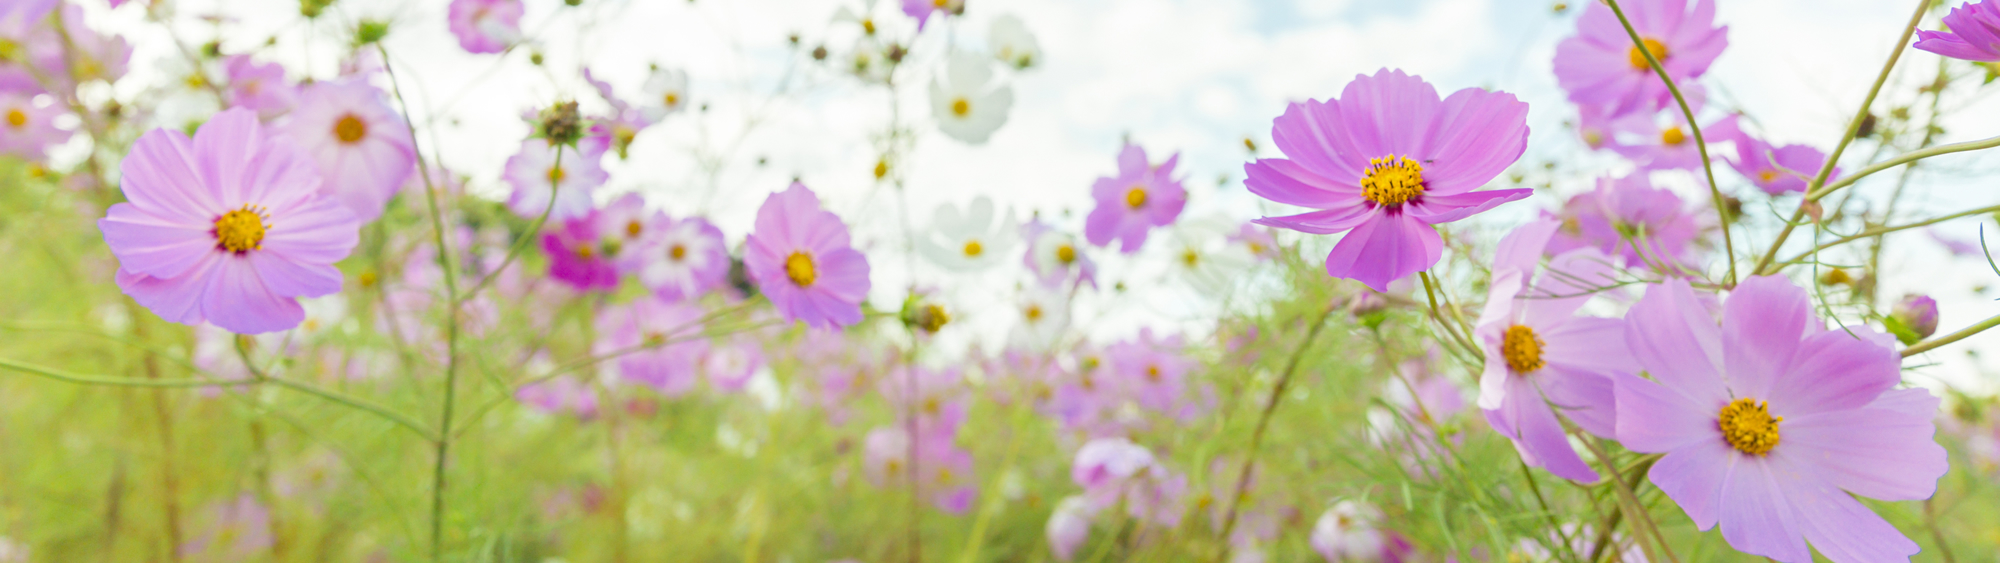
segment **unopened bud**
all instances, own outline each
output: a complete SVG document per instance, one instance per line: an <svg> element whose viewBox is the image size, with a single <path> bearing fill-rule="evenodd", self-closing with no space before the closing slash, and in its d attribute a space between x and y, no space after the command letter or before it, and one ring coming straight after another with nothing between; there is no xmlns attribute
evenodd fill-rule
<svg viewBox="0 0 2000 563"><path fill-rule="evenodd" d="M1939 317L1939 311L1936 301L1926 295L1907 295L1893 306L1889 315L1884 320L1887 329L1906 345L1913 344L1934 334L1937 328Z"/></svg>

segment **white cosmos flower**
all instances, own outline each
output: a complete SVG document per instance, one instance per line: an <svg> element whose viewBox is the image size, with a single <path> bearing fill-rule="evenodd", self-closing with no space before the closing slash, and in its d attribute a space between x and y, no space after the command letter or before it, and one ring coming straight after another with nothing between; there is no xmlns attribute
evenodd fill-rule
<svg viewBox="0 0 2000 563"><path fill-rule="evenodd" d="M1048 350L1055 346L1069 323L1070 312L1068 302L1063 295L1038 284L1024 289L1016 299L1015 308L1020 323L1011 331L1009 338L1010 344L1034 350Z"/></svg>
<svg viewBox="0 0 2000 563"><path fill-rule="evenodd" d="M931 104L942 131L954 138L970 144L982 144L1005 122L1013 100L1011 88L1003 85L995 86L991 64L988 60L964 51L951 54L941 80L935 80L930 88Z"/></svg>
<svg viewBox="0 0 2000 563"><path fill-rule="evenodd" d="M994 20L988 39L990 52L999 60L1018 69L1026 69L1040 62L1042 54L1038 41L1028 30L1020 18L1011 14L1005 14Z"/></svg>
<svg viewBox="0 0 2000 563"><path fill-rule="evenodd" d="M992 200L982 195L971 202L963 213L955 206L948 204L940 205L934 215L931 229L917 238L917 250L927 259L945 269L961 272L968 272L986 269L1002 260L1017 242L1017 229L1011 211L996 223Z"/></svg>
<svg viewBox="0 0 2000 563"><path fill-rule="evenodd" d="M1315 523L1309 537L1309 544L1328 561L1373 561L1380 558L1384 541L1381 533L1374 528L1381 515L1372 507L1344 500L1327 510Z"/></svg>
<svg viewBox="0 0 2000 563"><path fill-rule="evenodd" d="M207 60L197 63L176 53L159 60L156 66L165 78L166 84L158 90L160 96L152 116L156 126L171 129L191 129L191 125L203 122L223 108L215 89L227 83L227 73L218 60Z"/></svg>
<svg viewBox="0 0 2000 563"><path fill-rule="evenodd" d="M642 112L646 119L656 122L669 115L683 111L689 103L688 86L688 77L685 71L678 69L669 69L655 68L642 86L643 99Z"/></svg>
<svg viewBox="0 0 2000 563"><path fill-rule="evenodd" d="M1220 228L1226 222L1210 219L1184 222L1172 231L1172 244L1165 247L1171 252L1170 261L1173 271L1184 278L1195 290L1215 294L1227 289L1234 277L1253 265L1253 256L1235 247Z"/></svg>

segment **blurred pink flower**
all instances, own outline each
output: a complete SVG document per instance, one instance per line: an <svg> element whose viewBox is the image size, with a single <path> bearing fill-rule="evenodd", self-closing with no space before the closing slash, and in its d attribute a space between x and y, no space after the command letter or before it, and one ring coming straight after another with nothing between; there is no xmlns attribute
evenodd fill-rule
<svg viewBox="0 0 2000 563"><path fill-rule="evenodd" d="M1739 136L1736 142L1737 158L1731 161L1731 165L1756 186L1772 196L1776 196L1791 192L1805 193L1809 182L1825 163L1825 154L1807 145L1791 145L1775 147L1746 134ZM1839 170L1837 166L1828 176L1829 182L1839 177Z"/></svg>
<svg viewBox="0 0 2000 563"><path fill-rule="evenodd" d="M1073 559L1076 551L1088 537L1095 511L1084 498L1079 496L1071 496L1060 501L1052 513L1045 527L1052 554L1059 561L1069 561Z"/></svg>
<svg viewBox="0 0 2000 563"><path fill-rule="evenodd" d="M589 214L593 210L592 191L603 184L609 177L600 164L602 153L570 147L556 147L544 139L535 138L524 141L520 150L506 161L504 179L513 187L507 206L517 214L532 219L548 213L548 221L557 222L579 218Z"/></svg>
<svg viewBox="0 0 2000 563"><path fill-rule="evenodd" d="M598 398L588 383L566 376L559 377L522 386L515 393L516 399L536 410L550 414L570 414L581 420L589 420L595 418L598 410Z"/></svg>
<svg viewBox="0 0 2000 563"><path fill-rule="evenodd" d="M217 114L190 139L177 131L157 129L142 135L122 162L124 202L112 206L98 223L120 266L116 282L125 293L167 320L191 325L206 321L236 333L259 333L290 329L306 317L296 298L330 294L341 290L342 275L332 264L346 257L359 240L359 224L351 211L319 195L320 179L307 156L291 144L271 141L249 110L233 109Z"/></svg>
<svg viewBox="0 0 2000 563"><path fill-rule="evenodd" d="M1642 53L1608 5L1590 1L1577 23L1578 34L1559 42L1554 60L1554 75L1573 103L1605 107L1609 115L1649 113L1672 104L1672 94L1651 67L1644 54L1653 54L1667 74L1686 94L1727 46L1727 27L1714 27L1715 0L1695 0L1691 8L1686 0L1645 0L1623 4L1625 14L1647 48Z"/></svg>
<svg viewBox="0 0 2000 563"><path fill-rule="evenodd" d="M301 90L297 105L284 125L285 131L304 151L312 156L325 180L320 192L350 209L364 224L374 220L415 171L415 145L407 124L389 105L385 93L360 78L315 83Z"/></svg>
<svg viewBox="0 0 2000 563"><path fill-rule="evenodd" d="M451 33L457 37L460 46L467 52L477 54L500 52L522 39L520 20L524 12L523 3L519 0L453 0L449 6L447 17Z"/></svg>
<svg viewBox="0 0 2000 563"><path fill-rule="evenodd" d="M1560 225L1547 246L1546 254L1555 255L1581 248L1594 248L1620 259L1624 266L1636 268L1683 266L1692 263L1693 244L1699 236L1699 225L1693 209L1688 208L1680 198L1668 190L1654 187L1646 174L1636 173L1622 178L1599 178L1595 190L1570 197L1558 213L1543 212L1543 218L1559 220Z"/></svg>
<svg viewBox="0 0 2000 563"><path fill-rule="evenodd" d="M1632 113L1612 121L1609 125L1613 140L1609 147L1612 151L1629 159L1643 170L1701 169L1703 164L1700 146L1683 113L1673 108L1655 115L1651 113ZM1706 141L1711 155L1719 154L1719 144L1734 140L1741 136L1736 115L1729 115L1702 126L1702 139ZM1698 112L1700 104L1691 106Z"/></svg>
<svg viewBox="0 0 2000 563"><path fill-rule="evenodd" d="M1743 280L1725 300L1719 326L1684 280L1673 279L1651 286L1627 316L1626 340L1651 381L1627 374L1616 377L1617 437L1631 451L1667 454L1652 467L1649 480L1682 508L1701 531L1721 525L1723 538L1735 549L1789 563L1813 561L1807 542L1834 563L1903 560L1920 548L1855 497L1892 501L1929 499L1949 465L1945 450L1933 440L1938 399L1922 388L1899 389L1901 360L1889 336L1860 325L1828 331L1817 318L1807 292L1781 276L1758 276Z"/></svg>
<svg viewBox="0 0 2000 563"><path fill-rule="evenodd" d="M599 355L620 354L612 365L623 380L645 385L669 397L678 397L689 393L699 380L697 370L701 359L708 351L707 340L699 337L703 329L699 321L705 311L690 303L669 303L647 296L625 305L606 309L597 320L597 333L603 336L593 345L593 353Z"/></svg>
<svg viewBox="0 0 2000 563"><path fill-rule="evenodd" d="M727 280L731 263L723 233L712 224L700 217L673 218L657 212L651 218L638 248L631 253L639 263L636 267L639 281L662 299L670 301L698 298Z"/></svg>
<svg viewBox="0 0 2000 563"><path fill-rule="evenodd" d="M625 248L619 238L605 238L600 226L602 213L592 209L584 216L564 221L561 225L542 234L542 249L550 257L549 276L579 291L610 291L616 289L620 281L619 260Z"/></svg>
<svg viewBox="0 0 2000 563"><path fill-rule="evenodd" d="M940 18L963 13L965 0L902 0L904 13L915 19L918 24L918 29L921 33L932 14L940 14Z"/></svg>
<svg viewBox="0 0 2000 563"><path fill-rule="evenodd" d="M39 162L43 160L49 147L67 142L73 132L57 126L57 118L68 113L63 105L51 101L36 103L34 91L0 91L0 154L13 155L32 162Z"/></svg>
<svg viewBox="0 0 2000 563"><path fill-rule="evenodd" d="M276 63L258 63L250 55L233 55L225 58L224 67L227 72L229 105L257 111L259 117L267 120L276 118L292 110L298 102L299 88L286 81L284 67Z"/></svg>
<svg viewBox="0 0 2000 563"><path fill-rule="evenodd" d="M802 321L813 328L838 328L862 321L861 305L870 287L869 264L865 256L851 247L848 229L838 216L822 209L818 197L802 184L794 182L788 190L770 195L759 209L754 227L745 244L745 265L750 276L787 321Z"/></svg>
<svg viewBox="0 0 2000 563"><path fill-rule="evenodd" d="M1347 85L1340 99L1294 103L1275 121L1272 138L1288 159L1261 159L1246 165L1246 185L1252 193L1275 202L1317 209L1303 214L1258 219L1256 223L1314 234L1350 232L1334 246L1325 263L1328 275L1358 280L1379 291L1386 291L1389 283L1431 267L1441 258L1443 240L1431 225L1456 221L1531 194L1529 189L1474 191L1516 161L1526 148L1526 105L1511 95L1468 87L1441 101L1432 85L1398 70L1382 69L1372 76L1359 76Z"/></svg>
<svg viewBox="0 0 2000 563"><path fill-rule="evenodd" d="M1119 171L1116 176L1099 178L1093 185L1091 194L1097 205L1086 219L1085 236L1093 246L1106 246L1115 240L1120 242L1120 252L1133 254L1143 245L1150 229L1171 225L1181 213L1185 205L1187 194L1180 181L1172 177L1178 160L1178 152L1156 167L1151 165L1143 148L1136 145L1125 145L1117 159Z"/></svg>
<svg viewBox="0 0 2000 563"><path fill-rule="evenodd" d="M977 491L972 455L954 444L956 430L931 432L919 429L916 444L912 447L908 433L901 424L873 429L863 441L864 470L870 482L879 487L900 487L914 475L920 496L928 498L938 509L951 514L961 514L968 510ZM914 451L914 462L909 455Z"/></svg>
<svg viewBox="0 0 2000 563"><path fill-rule="evenodd" d="M230 500L213 502L206 509L209 526L201 535L176 547L180 557L192 557L204 561L242 561L254 559L272 547L274 539L270 533L270 515L268 509L256 500L254 495L244 493Z"/></svg>

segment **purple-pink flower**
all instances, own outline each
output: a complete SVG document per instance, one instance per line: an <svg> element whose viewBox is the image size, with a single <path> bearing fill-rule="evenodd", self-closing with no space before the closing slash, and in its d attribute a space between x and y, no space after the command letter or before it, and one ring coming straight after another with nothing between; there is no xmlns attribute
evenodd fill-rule
<svg viewBox="0 0 2000 563"><path fill-rule="evenodd" d="M40 103L35 102L35 92L0 92L0 154L14 155L25 160L38 162L44 159L48 147L67 141L73 133L57 125L57 119L66 113L62 105L51 101Z"/></svg>
<svg viewBox="0 0 2000 563"><path fill-rule="evenodd" d="M231 106L249 109L257 112L261 118L272 119L291 111L298 102L299 89L286 81L284 67L276 63L258 63L250 55L233 55L225 58L224 65L228 79L228 101Z"/></svg>
<svg viewBox="0 0 2000 563"><path fill-rule="evenodd" d="M1634 112L1649 113L1673 103L1672 94L1644 57L1649 51L1684 93L1693 89L1692 80L1702 76L1727 45L1727 27L1714 27L1715 0L1694 0L1692 7L1687 0L1646 0L1622 4L1623 11L1647 48L1643 52L1635 45L1614 12L1605 3L1589 2L1578 22L1578 34L1558 43L1554 64L1554 73L1571 101L1582 105L1602 106L1609 115L1623 115Z"/></svg>
<svg viewBox="0 0 2000 563"><path fill-rule="evenodd" d="M303 90L285 128L287 135L313 157L325 181L321 189L324 194L346 206L364 223L374 220L415 171L415 145L407 124L389 105L385 93L360 78L315 83Z"/></svg>
<svg viewBox="0 0 2000 563"><path fill-rule="evenodd" d="M1635 113L1613 120L1610 125L1612 141L1607 148L1631 160L1643 170L1701 169L1703 165L1701 148L1684 114L1675 110L1667 110L1656 116L1650 113ZM1720 143L1741 137L1736 116L1730 115L1715 120L1702 127L1702 139L1706 141L1712 155ZM1691 106L1699 112L1699 104Z"/></svg>
<svg viewBox="0 0 2000 563"><path fill-rule="evenodd" d="M1257 223L1315 234L1349 233L1329 253L1325 270L1334 277L1355 279L1384 292L1389 283L1430 267L1441 258L1442 238L1431 225L1462 219L1532 193L1527 189L1473 191L1501 173L1524 153L1529 129L1525 120L1528 106L1511 95L1474 88L1461 89L1442 101L1434 88L1419 77L1384 68L1372 76L1359 76L1347 85L1339 99L1294 103L1274 122L1273 139L1287 159L1262 159L1245 165L1249 191L1276 202L1318 209L1304 214L1258 219Z"/></svg>
<svg viewBox="0 0 2000 563"><path fill-rule="evenodd" d="M899 424L874 429L863 439L864 471L872 484L885 487L895 483L907 483L913 470L919 495L929 499L936 508L951 514L962 514L969 509L977 492L972 455L954 444L956 428L933 431L920 428L914 448L904 425Z"/></svg>
<svg viewBox="0 0 2000 563"><path fill-rule="evenodd" d="M1966 3L1951 10L1941 21L1949 31L1917 30L1918 39L1913 46L1918 49L1957 59L1982 62L2000 61L2000 6L1990 1L1983 0L1976 3Z"/></svg>
<svg viewBox="0 0 2000 563"><path fill-rule="evenodd" d="M918 24L918 31L922 31L931 15L941 13L941 17L955 15L963 13L965 0L902 0L904 13L915 19Z"/></svg>
<svg viewBox="0 0 2000 563"><path fill-rule="evenodd" d="M1945 450L1932 440L1938 399L1921 388L1900 389L1900 358L1887 335L1859 325L1829 331L1816 317L1807 292L1781 277L1765 276L1743 280L1724 302L1719 323L1686 282L1674 278L1651 287L1627 316L1626 341L1650 380L1623 374L1616 379L1618 439L1632 451L1667 454L1651 468L1649 479L1680 506L1700 530L1721 526L1723 537L1737 550L1790 563L1813 561L1808 545L1835 563L1905 561L1920 548L1854 497L1893 501L1929 498L1949 466Z"/></svg>
<svg viewBox="0 0 2000 563"><path fill-rule="evenodd" d="M508 203L509 208L522 217L535 218L547 213L547 221L565 221L586 216L593 211L592 191L609 179L601 164L602 152L553 145L544 139L534 138L524 141L520 151L506 161L504 179L513 187Z"/></svg>
<svg viewBox="0 0 2000 563"><path fill-rule="evenodd" d="M818 197L804 185L795 182L787 190L770 195L759 209L753 231L746 240L744 262L749 275L787 321L802 321L813 328L836 328L854 324L863 320L860 305L870 287L870 267L865 256L851 247L848 227L839 217L822 209Z"/></svg>
<svg viewBox="0 0 2000 563"><path fill-rule="evenodd" d="M722 231L701 217L672 218L663 214L655 214L634 255L639 262L637 272L640 282L661 298L670 301L696 298L726 281L731 264Z"/></svg>
<svg viewBox="0 0 2000 563"><path fill-rule="evenodd" d="M519 0L453 0L449 6L447 16L450 30L465 51L476 54L500 52L521 39L520 20L524 12L524 4Z"/></svg>
<svg viewBox="0 0 2000 563"><path fill-rule="evenodd" d="M310 159L295 146L268 138L253 112L235 108L217 114L190 139L177 131L157 129L141 136L122 163L122 189L128 201L113 205L98 223L119 264L117 284L135 300L169 321L192 325L206 321L236 333L261 333L293 328L306 316L296 299L339 292L343 276L332 264L346 257L359 240L359 222L350 210L319 195L321 181Z"/></svg>
<svg viewBox="0 0 2000 563"><path fill-rule="evenodd" d="M1572 448L1559 416L1596 435L1612 437L1615 423L1611 374L1629 371L1633 361L1623 342L1623 323L1619 320L1575 315L1590 298L1590 286L1612 284L1606 258L1596 249L1581 249L1552 259L1552 274L1537 280L1534 274L1547 243L1560 225L1554 221L1538 221L1518 228L1503 239L1497 251L1487 304L1475 330L1485 356L1478 403L1492 427L1515 443L1525 462L1568 479L1589 482L1599 477Z"/></svg>
<svg viewBox="0 0 2000 563"><path fill-rule="evenodd" d="M542 248L550 257L549 276L580 291L609 291L617 288L620 280L619 258L623 251L623 243L617 238L603 238L600 226L600 213L594 210L582 217L565 221L559 226L542 234Z"/></svg>
<svg viewBox="0 0 2000 563"><path fill-rule="evenodd" d="M1805 193L1810 181L1825 163L1825 154L1809 146L1793 144L1781 147L1776 147L1748 135L1740 135L1736 142L1737 158L1730 163L1734 168L1760 189L1773 196L1791 192ZM1828 181L1838 177L1838 167L1829 176Z"/></svg>
<svg viewBox="0 0 2000 563"><path fill-rule="evenodd" d="M1557 214L1544 212L1544 217L1561 220L1561 226L1554 235L1547 250L1548 254L1561 254L1577 248L1595 248L1621 260L1625 267L1671 267L1691 263L1692 244L1699 235L1698 215L1669 190L1653 187L1647 175L1635 173L1621 178L1601 178L1593 191L1571 197Z"/></svg>
<svg viewBox="0 0 2000 563"><path fill-rule="evenodd" d="M1078 450L1072 468L1072 481L1085 489L1085 499L1093 511L1117 506L1122 502L1130 516L1136 520L1171 528L1179 525L1185 509L1180 502L1186 491L1187 479L1185 475L1175 474L1157 461L1151 451L1124 438L1101 438L1090 441Z"/></svg>
<svg viewBox="0 0 2000 563"><path fill-rule="evenodd" d="M700 362L708 351L706 340L698 337L702 329L699 322L704 313L699 307L688 303L670 303L648 297L642 297L629 304L608 309L598 317L597 328L599 334L607 336L596 343L593 353L601 355L618 354L614 368L623 380L648 386L666 396L677 397L690 392L698 381Z"/></svg>
<svg viewBox="0 0 2000 563"><path fill-rule="evenodd" d="M1120 251L1127 254L1135 253L1145 242L1149 229L1171 225L1184 209L1187 193L1180 181L1172 177L1178 158L1178 152L1156 167L1151 165L1143 148L1136 145L1126 145L1118 157L1119 175L1099 178L1092 187L1092 196L1097 205L1086 218L1085 235L1090 244L1104 247L1115 240L1120 242Z"/></svg>

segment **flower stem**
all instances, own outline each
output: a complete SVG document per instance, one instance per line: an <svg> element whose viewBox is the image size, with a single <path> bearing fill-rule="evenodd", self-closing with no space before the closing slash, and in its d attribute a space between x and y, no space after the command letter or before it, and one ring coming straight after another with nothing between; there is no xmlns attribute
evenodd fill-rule
<svg viewBox="0 0 2000 563"><path fill-rule="evenodd" d="M1300 364L1304 353L1322 330L1328 319L1339 307L1329 304L1313 323L1288 360L1285 370L1274 385L1260 414L1237 477L1219 536L1223 541L1223 547L1215 561L1227 561L1232 547L1228 540L1235 526L1242 500L1246 496L1256 453L1260 447L1274 411L1281 400Z"/></svg>
<svg viewBox="0 0 2000 563"><path fill-rule="evenodd" d="M1955 332L1918 343L1907 348L1901 352L1902 357L1907 357L1919 354L1966 338L2000 325L2000 315L1996 315L1973 325Z"/></svg>
<svg viewBox="0 0 2000 563"><path fill-rule="evenodd" d="M1675 82L1667 75L1662 64L1634 28L1616 0L1605 0L1616 16L1635 46L1636 51L1642 54L1650 66L1669 90L1684 116L1697 144L1712 200L1718 214L1729 266L1727 282L1733 286L1736 279L1735 260L1730 226L1731 220L1727 205L1716 182L1704 135L1691 108ZM1822 171L1821 178L1826 174Z"/></svg>
<svg viewBox="0 0 2000 563"><path fill-rule="evenodd" d="M1892 226L1884 226L1867 229L1859 233L1822 244L1811 250L1803 252L1770 267L1774 272L1782 267L1797 263L1814 254L1844 244L1858 240L1871 238L1891 233L1930 225L1959 218L1996 212L2000 212L2000 204L1961 212L1907 224Z"/></svg>
<svg viewBox="0 0 2000 563"><path fill-rule="evenodd" d="M1918 26L1934 0L1918 0L1916 8L1891 54L1880 71L1876 80L1835 148L1828 156L1815 176L1808 184L1806 196L1790 220L1786 222L1765 253L1751 270L1754 273L1763 271L1774 259L1780 248L1794 229L1804 218L1810 205L1839 187L1851 184L1855 179L1877 171L1867 169L1831 186L1826 181L1843 152L1856 137L1862 124L1870 114L1870 107L1887 80Z"/></svg>
<svg viewBox="0 0 2000 563"><path fill-rule="evenodd" d="M1671 563L1680 563L1678 559L1670 548L1642 503L1638 499L1631 486L1624 481L1624 476L1596 438L1580 435L1580 439L1610 474L1610 481L1622 510L1629 514L1637 538L1649 561L1658 561L1662 558Z"/></svg>

